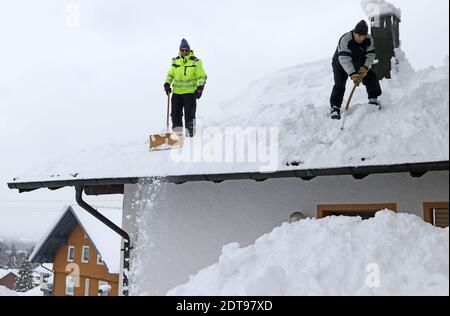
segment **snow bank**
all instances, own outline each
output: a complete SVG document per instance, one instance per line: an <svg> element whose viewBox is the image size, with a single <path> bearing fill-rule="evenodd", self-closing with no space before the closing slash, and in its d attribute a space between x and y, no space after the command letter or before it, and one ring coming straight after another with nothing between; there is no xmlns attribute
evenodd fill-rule
<svg viewBox="0 0 450 316"><path fill-rule="evenodd" d="M41 287L39 286L36 287L26 292L18 293L16 294L19 296L44 296L44 294L41 290Z"/></svg>
<svg viewBox="0 0 450 316"><path fill-rule="evenodd" d="M390 3L385 1L386 0L362 0L361 5L364 11L369 18L371 18L375 16L392 15L396 15L397 17L401 19L401 10Z"/></svg>
<svg viewBox="0 0 450 316"><path fill-rule="evenodd" d="M16 296L18 295L17 292L11 290L3 286L0 286L0 296Z"/></svg>
<svg viewBox="0 0 450 316"><path fill-rule="evenodd" d="M308 219L292 224L285 224L258 239L254 245L241 249L238 244L230 244L224 247L219 262L201 271L196 275L191 277L188 283L172 289L168 294L185 296L198 295L237 295L241 296L252 295L399 295L449 295L449 229L440 229L426 223L416 215L398 214L386 210L378 213L374 219L363 221L359 218L345 217L331 217L319 220Z"/></svg>
<svg viewBox="0 0 450 316"><path fill-rule="evenodd" d="M438 68L430 68L419 71L413 69L402 51L398 50L398 62L393 65L392 80L385 80L381 82L383 93L380 99L384 109L380 111L374 107L367 104L367 94L364 87L358 88L352 102L344 133L340 133L341 122L332 121L329 117L329 98L333 84L330 62L329 60L288 68L256 82L246 92L223 104L223 112L217 117L227 117L227 123L232 126L278 126L280 132L279 155L280 164L293 161L302 162L300 169L329 168L349 166L382 165L421 162L444 161L449 159L449 65L447 57L444 67ZM347 101L348 93L348 89L345 97Z"/></svg>
<svg viewBox="0 0 450 316"><path fill-rule="evenodd" d="M230 151L222 150L222 160L210 160L212 137L205 132L216 130L219 137L225 137L227 128L241 128L256 127L265 129L278 128L279 139L275 146L269 146L275 164L272 171L319 169L443 161L449 160L449 68L448 59L443 67L414 71L402 54L399 64L395 65L392 80L385 80L381 82L384 93L381 99L384 105L383 112L368 104L367 95L364 86L357 89L346 125L346 132L340 133L341 122L332 121L329 116L329 98L333 84L331 59L292 67L275 73L251 84L242 94L221 104L221 111L212 118L205 118L196 138L187 140L181 151L149 152L147 135L143 135L141 140L123 144L114 144L84 151L50 163L42 168L33 168L13 182L74 180L100 178L143 177L157 177L185 175L260 172L265 165L262 160L227 161ZM250 140L246 146L260 149L256 140ZM287 167L288 162L300 162L298 166ZM190 160L177 160L186 157L195 157ZM229 139L223 142L228 149Z"/></svg>

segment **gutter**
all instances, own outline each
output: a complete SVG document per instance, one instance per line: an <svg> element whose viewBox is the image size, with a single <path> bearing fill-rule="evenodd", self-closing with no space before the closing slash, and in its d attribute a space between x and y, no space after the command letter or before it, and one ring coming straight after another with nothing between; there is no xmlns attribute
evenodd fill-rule
<svg viewBox="0 0 450 316"><path fill-rule="evenodd" d="M52 273L53 275L54 273L54 271L50 269L49 269L42 264L44 263L41 263L40 266L41 267L46 270Z"/></svg>
<svg viewBox="0 0 450 316"><path fill-rule="evenodd" d="M115 224L83 200L82 194L83 194L84 187L80 185L75 186L76 194L76 201L80 207L81 207L105 225L111 229L123 238L124 242L124 249L121 250L124 252L123 259L123 267L122 286L122 290L123 296L129 296L129 281L128 277L129 273L130 253L131 248L130 245L131 240L127 232Z"/></svg>
<svg viewBox="0 0 450 316"><path fill-rule="evenodd" d="M275 178L300 178L306 181L322 176L341 176L348 175L360 180L372 174L410 173L411 176L417 178L421 177L428 172L449 170L449 161L403 164L336 168L320 169L311 169L279 171L271 173L250 172L246 173L208 174L159 177L152 178L161 178L162 182L181 184L189 182L207 181L217 183L233 180L254 180L259 182ZM140 177L112 178L62 180L30 182L19 182L19 180L7 184L10 189L17 189L20 193L27 192L43 188L47 188L51 190L56 190L65 187L72 187L83 186L86 190L93 187L111 187L122 186L126 184L137 184L141 178L148 178L144 176ZM298 166L302 163L292 163L291 166Z"/></svg>

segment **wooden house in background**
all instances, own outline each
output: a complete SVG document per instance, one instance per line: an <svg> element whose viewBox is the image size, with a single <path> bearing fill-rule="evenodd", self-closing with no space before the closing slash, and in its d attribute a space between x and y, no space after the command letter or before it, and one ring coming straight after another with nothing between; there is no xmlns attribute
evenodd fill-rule
<svg viewBox="0 0 450 316"><path fill-rule="evenodd" d="M53 296L94 296L101 295L118 296L118 289L120 262L121 240L112 230L98 222L95 218L79 207L75 206L69 206L49 232L35 248L30 258L31 263L53 263L54 276L53 285ZM114 210L106 214L120 226L122 213Z"/></svg>

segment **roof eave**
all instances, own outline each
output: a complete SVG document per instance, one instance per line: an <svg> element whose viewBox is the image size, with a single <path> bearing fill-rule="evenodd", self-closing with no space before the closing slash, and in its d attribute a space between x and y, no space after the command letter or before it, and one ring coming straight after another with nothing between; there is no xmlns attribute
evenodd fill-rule
<svg viewBox="0 0 450 316"><path fill-rule="evenodd" d="M16 189L22 192L27 192L43 188L54 190L66 187L73 187L77 186L90 187L104 187L138 183L140 179L153 178L161 178L161 181L176 184L182 184L188 182L197 182L202 181L218 183L225 181L236 180L248 180L263 181L275 178L301 178L307 181L316 177L331 176L343 176L347 175L352 176L356 179L362 179L370 175L375 174L409 173L414 177L420 177L429 172L438 171L449 171L449 160L443 161L419 163L413 163L390 165L360 166L335 168L311 169L297 169L267 173L256 172L190 175L159 177L139 177L117 178L80 179L66 180L54 180L34 182L12 182L7 184L10 189Z"/></svg>

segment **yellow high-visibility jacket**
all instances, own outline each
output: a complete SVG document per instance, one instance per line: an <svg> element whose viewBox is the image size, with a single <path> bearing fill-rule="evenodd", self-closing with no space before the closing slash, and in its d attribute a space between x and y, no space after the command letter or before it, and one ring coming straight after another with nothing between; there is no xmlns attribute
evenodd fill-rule
<svg viewBox="0 0 450 316"><path fill-rule="evenodd" d="M201 60L195 57L194 52L195 51L191 51L190 54L185 57L182 57L180 52L179 56L172 59L172 63L166 79L166 83L172 84L172 89L174 94L190 94L194 93L198 86L205 85L207 77L207 75L203 69L203 65Z"/></svg>

